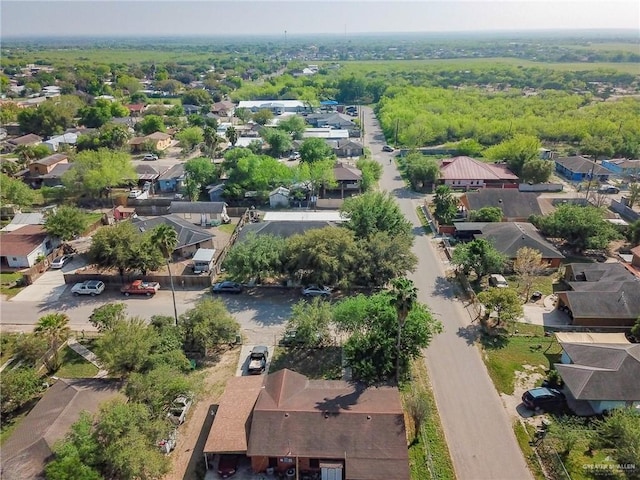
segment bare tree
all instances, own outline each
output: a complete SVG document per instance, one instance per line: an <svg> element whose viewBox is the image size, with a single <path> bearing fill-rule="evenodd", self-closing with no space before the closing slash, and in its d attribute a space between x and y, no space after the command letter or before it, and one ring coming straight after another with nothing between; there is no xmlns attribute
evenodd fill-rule
<svg viewBox="0 0 640 480"><path fill-rule="evenodd" d="M524 283L524 289L525 299L529 298L531 287L536 276L540 275L544 268L542 261L542 253L534 248L524 247L519 249L513 266L514 270L520 277Z"/></svg>

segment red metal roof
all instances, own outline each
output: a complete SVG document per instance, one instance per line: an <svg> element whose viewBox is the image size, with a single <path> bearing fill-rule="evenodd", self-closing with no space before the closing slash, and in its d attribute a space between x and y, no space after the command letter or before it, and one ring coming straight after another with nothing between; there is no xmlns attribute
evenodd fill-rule
<svg viewBox="0 0 640 480"><path fill-rule="evenodd" d="M491 164L482 162L466 156L460 156L442 160L440 171L441 171L441 179L446 180L476 180L493 181L510 180L508 181L518 180L518 177L509 170L505 165Z"/></svg>

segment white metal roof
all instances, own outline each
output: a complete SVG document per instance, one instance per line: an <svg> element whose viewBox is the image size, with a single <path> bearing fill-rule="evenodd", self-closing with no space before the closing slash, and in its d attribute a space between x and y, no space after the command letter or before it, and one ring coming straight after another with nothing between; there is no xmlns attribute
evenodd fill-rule
<svg viewBox="0 0 640 480"><path fill-rule="evenodd" d="M192 261L197 262L195 261L204 262L209 262L214 259L215 253L215 249L211 249L199 248L196 252L192 258Z"/></svg>
<svg viewBox="0 0 640 480"><path fill-rule="evenodd" d="M236 107L240 109L245 108L249 109L254 108L270 108L276 106L280 106L284 108L294 108L299 107L304 108L305 106L304 102L297 100L259 100L257 101L240 101L238 107Z"/></svg>
<svg viewBox="0 0 640 480"><path fill-rule="evenodd" d="M339 211L317 211L299 210L301 211L266 212L264 216L264 221L293 221L297 222L314 221L345 222L347 219L341 216Z"/></svg>

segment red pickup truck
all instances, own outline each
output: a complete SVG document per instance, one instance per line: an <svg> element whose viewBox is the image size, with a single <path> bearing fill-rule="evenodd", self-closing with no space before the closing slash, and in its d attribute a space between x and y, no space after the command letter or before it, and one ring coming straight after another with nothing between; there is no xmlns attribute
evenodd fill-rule
<svg viewBox="0 0 640 480"><path fill-rule="evenodd" d="M126 296L133 295L143 295L150 296L155 294L159 290L160 286L158 282L145 282L141 280L137 280L121 288L121 292Z"/></svg>

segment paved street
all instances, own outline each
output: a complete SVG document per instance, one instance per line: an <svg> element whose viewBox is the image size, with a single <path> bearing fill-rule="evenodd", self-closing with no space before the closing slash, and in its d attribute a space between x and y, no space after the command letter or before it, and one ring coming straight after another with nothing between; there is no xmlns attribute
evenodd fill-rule
<svg viewBox="0 0 640 480"><path fill-rule="evenodd" d="M445 328L444 333L436 337L426 352L426 361L433 387L441 419L458 479L463 480L490 480L501 479L516 480L532 478L516 441L507 412L488 375L478 349L467 337L470 318L460 302L454 301L454 289L445 278L443 267L434 248L431 238L425 235L415 212L423 197L407 190L394 164L388 163L393 154L382 153L381 149L385 140L371 109L364 107L366 142L373 154L383 165L384 171L380 184L381 189L393 193L397 198L403 213L414 225L416 239L414 250L420 263L411 278L419 288L419 300L427 304L442 322Z"/></svg>

